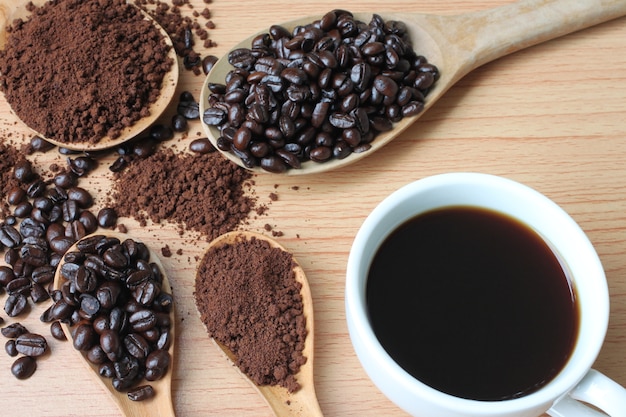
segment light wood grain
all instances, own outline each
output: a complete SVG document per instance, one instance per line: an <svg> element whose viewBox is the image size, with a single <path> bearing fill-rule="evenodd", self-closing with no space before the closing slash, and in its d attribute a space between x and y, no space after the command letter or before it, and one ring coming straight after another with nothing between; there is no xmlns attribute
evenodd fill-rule
<svg viewBox="0 0 626 417"><path fill-rule="evenodd" d="M420 120L375 155L332 173L301 177L256 176L254 190L259 202L269 207L266 215L253 217L245 229L263 232L265 223L284 233L277 241L292 251L306 272L311 288L315 313L315 385L321 408L325 416L405 416L373 386L362 369L350 344L345 322L343 297L345 268L351 242L365 217L385 196L406 183L433 174L455 171L475 171L506 176L535 188L561 205L580 224L594 244L606 269L611 297L611 317L606 342L594 367L626 386L626 174L626 20L622 18L523 50L480 67L461 79ZM174 406L178 416L273 416L272 411L207 338L192 301L195 269L207 242L190 235L179 237L175 225L141 228L132 219L120 219L133 235L158 249L166 245L184 254L162 259L177 302L177 343L173 387ZM30 380L17 381L8 370L13 359L0 353L0 398L3 404L2 416L121 416L115 405L75 359L70 345L50 338L51 354L38 361L38 370ZM301 2L240 0L234 1L215 0L210 5L217 28L209 33L218 46L207 52L220 56L239 40L274 23L339 7L359 11L378 11L380 1L361 0ZM511 3L505 0L452 0L444 2L393 0L384 3L384 10L450 14L474 11ZM29 133L10 112L5 100L0 96L0 134L19 144L29 140ZM103 160L98 171L80 183L98 194L96 206L102 206L112 180L107 168L112 160ZM202 79L182 70L178 91L190 90L199 98ZM44 306L18 319L34 331L49 335L48 326L38 321ZM54 151L32 157L42 168L65 160ZM191 139L204 135L197 121L186 139L176 138L172 144L184 150ZM201 0L192 0L197 11L208 6ZM278 201L271 201L269 193L277 193Z"/></svg>

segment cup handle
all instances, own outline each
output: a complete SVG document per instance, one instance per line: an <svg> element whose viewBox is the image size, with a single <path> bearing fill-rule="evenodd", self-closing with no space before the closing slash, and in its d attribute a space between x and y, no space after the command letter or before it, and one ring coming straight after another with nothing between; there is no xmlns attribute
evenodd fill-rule
<svg viewBox="0 0 626 417"><path fill-rule="evenodd" d="M618 417L622 417L626 416L626 389L601 373L595 370L591 369L573 390L556 403L546 413L553 417L598 417L603 416ZM603 412L600 412L586 404L592 405Z"/></svg>

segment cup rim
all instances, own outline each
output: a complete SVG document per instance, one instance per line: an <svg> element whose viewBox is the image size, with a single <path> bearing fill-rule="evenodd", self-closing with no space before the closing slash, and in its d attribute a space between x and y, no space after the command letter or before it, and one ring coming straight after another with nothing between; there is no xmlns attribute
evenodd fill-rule
<svg viewBox="0 0 626 417"><path fill-rule="evenodd" d="M475 415L498 415L511 410L524 410L544 404L550 404L574 387L592 366L602 346L608 326L609 310L608 284L599 257L585 233L569 214L547 197L535 190L518 182L499 176L488 174L464 172L456 172L435 175L416 180L400 188L382 200L366 218L356 235L347 261L345 297L346 318L351 341L359 359L366 372L381 391L402 408L409 411L410 405L403 404L402 391L410 396L427 398L430 403L461 413L476 413ZM573 278L580 298L586 301L579 301L580 315L579 333L576 345L568 362L558 375L540 390L519 398L500 401L484 401L460 398L439 391L417 380L397 364L383 348L370 326L365 301L365 278L370 262L362 260L362 253L374 253L388 234L411 216L405 215L386 223L394 225L380 234L381 223L397 211L398 206L415 197L449 185L458 189L465 187L471 193L470 187L485 187L527 199L542 210L548 210L548 215L557 216L560 223L574 237L576 245L582 245L580 253L586 255L584 260L590 271L600 278L591 283L589 279L582 280ZM595 290L594 312L589 307L589 295L583 293L592 283ZM380 372L386 374L395 392L377 378ZM428 210L416 210L414 215ZM581 288L578 283L587 283ZM550 237L544 236L549 243Z"/></svg>

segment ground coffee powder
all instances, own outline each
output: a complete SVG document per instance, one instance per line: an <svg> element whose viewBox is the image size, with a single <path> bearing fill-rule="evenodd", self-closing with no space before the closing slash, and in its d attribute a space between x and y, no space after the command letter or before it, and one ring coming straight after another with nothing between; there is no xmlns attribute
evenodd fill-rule
<svg viewBox="0 0 626 417"><path fill-rule="evenodd" d="M253 238L249 240L243 239L234 244L227 244L207 252L200 263L196 278L194 295L196 304L209 335L230 349L237 359L236 364L257 385L280 385L293 392L300 388L295 375L306 361L302 353L306 336L306 324L300 292L301 284L295 280L293 256L283 250L271 247L268 242Z"/></svg>
<svg viewBox="0 0 626 417"><path fill-rule="evenodd" d="M11 145L8 144L0 143L0 219L3 219L10 214L10 209L7 200L7 196L10 191L18 185L18 183L13 174L13 169L19 159L23 158L19 153L17 149Z"/></svg>
<svg viewBox="0 0 626 417"><path fill-rule="evenodd" d="M159 96L163 78L174 63L167 55L170 48L158 28L147 20L139 9L121 0L53 0L38 8L31 6L31 16L26 20L17 20L8 28L9 36L5 50L0 52L0 86L15 113L31 128L54 140L65 143L87 142L94 143L106 135L112 138L118 137L121 130L149 114L149 107Z"/></svg>
<svg viewBox="0 0 626 417"><path fill-rule="evenodd" d="M176 153L170 148L164 148L147 158L134 161L128 168L114 175L115 182L110 197L110 206L114 207L119 216L133 217L143 225L147 224L148 219L155 223L167 221L180 225L181 236L185 230L193 230L205 236L210 240L222 234L235 229L254 210L255 200L245 193L245 187L251 177L249 172L229 162L218 153L199 154Z"/></svg>

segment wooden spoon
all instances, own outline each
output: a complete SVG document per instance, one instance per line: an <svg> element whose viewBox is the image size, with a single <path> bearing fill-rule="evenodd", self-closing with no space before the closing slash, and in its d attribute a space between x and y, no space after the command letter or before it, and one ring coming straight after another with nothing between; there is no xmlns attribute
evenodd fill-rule
<svg viewBox="0 0 626 417"><path fill-rule="evenodd" d="M118 137L114 138L105 135L97 143L85 142L63 142L46 136L26 125L33 133L58 146L77 151L97 151L115 147L137 136L153 124L161 115L165 111L175 94L179 76L177 57L173 44L166 31L147 13L141 10L146 20L148 20L160 31L170 48L168 56L173 62L170 70L163 78L160 94L156 102L150 105L150 115L140 119L130 126L123 129ZM7 29L13 20L18 18L25 19L31 14L26 8L29 0L3 0L0 4L0 50L4 50L9 35ZM32 0L33 5L40 7L48 0Z"/></svg>
<svg viewBox="0 0 626 417"><path fill-rule="evenodd" d="M524 0L488 10L458 15L441 16L408 12L385 12L377 13L385 20L396 20L404 22L409 30L415 50L439 68L441 77L426 98L424 111L428 109L454 84L472 70L495 59L542 42L622 16L626 14L626 2L622 0ZM379 134L371 144L372 148L366 152L350 155L343 159L335 159L322 163L308 161L302 164L302 169L289 169L284 174L291 175L319 173L345 166L372 154L396 137L418 119L418 115L400 120L391 131ZM209 107L208 100L210 94L207 87L211 83L224 83L225 76L232 69L225 54L214 66L208 75L201 92L200 115ZM319 14L280 24L290 30L299 25L305 25L321 18ZM219 133L218 128L201 123L208 137L215 146ZM256 34L234 45L232 49L250 46ZM221 152L229 159L245 168L240 159L230 152ZM372 16L367 13L354 13L355 18L368 23ZM254 172L268 172L256 166Z"/></svg>
<svg viewBox="0 0 626 417"><path fill-rule="evenodd" d="M151 385L157 394L153 397L142 401L133 401L128 398L127 394L114 389L110 379L101 377L98 372L98 365L94 365L84 356L82 352L71 347L72 351L76 353L77 358L82 361L89 370L90 374L101 383L125 417L175 417L171 394L171 384L173 372L175 337L175 313L173 307L170 313L171 328L170 326L171 342L168 352L171 358L167 373L160 379L156 381L143 381L142 383ZM172 294L168 278L161 262L155 252L148 248L150 252L150 261L158 264L163 276L162 291ZM66 262L62 259L56 271L54 281L54 288L60 290L65 280L60 273L61 267ZM127 239L139 240L128 235L109 231L102 233L95 233L94 235L102 234L108 237L116 237L122 242ZM60 323L66 336L71 340L71 329L68 324ZM67 252L76 251L76 243Z"/></svg>
<svg viewBox="0 0 626 417"><path fill-rule="evenodd" d="M305 273L294 258L294 262L298 265L294 271L296 280L302 284L300 291L306 323L307 334L303 354L307 359L306 363L302 365L296 377L301 387L298 391L291 393L285 388L277 385L273 386L266 385L260 386L254 383L244 374L240 372L258 391L262 395L277 417L319 417L323 416L317 400L314 383L314 323L313 306L311 293ZM224 245L234 243L253 238L266 241L273 247L286 251L279 243L261 234L243 231L234 231L222 235L211 242L207 248L206 252ZM214 339L211 340L215 343L233 363L236 362L236 356L226 347Z"/></svg>

